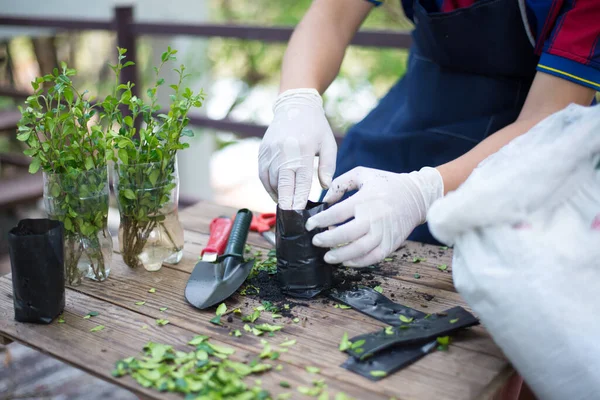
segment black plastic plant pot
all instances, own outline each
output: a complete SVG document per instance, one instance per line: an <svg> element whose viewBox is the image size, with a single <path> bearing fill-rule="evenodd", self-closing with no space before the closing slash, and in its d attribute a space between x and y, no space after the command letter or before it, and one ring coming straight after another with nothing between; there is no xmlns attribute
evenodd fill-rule
<svg viewBox="0 0 600 400"><path fill-rule="evenodd" d="M20 221L17 226L10 231L8 237L12 274L15 321L48 324L63 311L65 304L64 239L62 222L48 219L26 219Z"/></svg>
<svg viewBox="0 0 600 400"><path fill-rule="evenodd" d="M323 258L328 249L313 246L312 242L313 236L325 229L316 229L310 232L305 229L305 225L308 219L327 208L325 203L308 202L306 210L283 210L278 207L276 221L277 278L283 293L294 297L305 298L311 298L331 287L333 276L333 267L329 264L325 263Z"/></svg>

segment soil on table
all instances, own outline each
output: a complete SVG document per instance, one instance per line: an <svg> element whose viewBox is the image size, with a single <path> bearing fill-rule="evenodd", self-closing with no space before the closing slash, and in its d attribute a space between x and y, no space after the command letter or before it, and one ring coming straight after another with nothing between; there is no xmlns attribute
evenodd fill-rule
<svg viewBox="0 0 600 400"><path fill-rule="evenodd" d="M276 276L264 271L259 271L258 274L248 279L245 286L248 297L270 302L281 311L278 313L285 317L294 318L293 307L310 307L309 303L304 301L297 301L292 297L283 294L278 284ZM349 290L359 286L375 287L381 284L381 281L377 280L371 269L348 269L344 267L339 267L334 270L333 286L331 287L338 290ZM326 291L309 301L320 301L324 304L328 304L333 303L328 299ZM284 309L284 305L288 305L288 309Z"/></svg>

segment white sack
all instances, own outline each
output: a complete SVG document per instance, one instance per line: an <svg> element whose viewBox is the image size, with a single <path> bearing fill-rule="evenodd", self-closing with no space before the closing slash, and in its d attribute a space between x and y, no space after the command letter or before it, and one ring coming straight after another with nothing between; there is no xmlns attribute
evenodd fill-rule
<svg viewBox="0 0 600 400"><path fill-rule="evenodd" d="M461 187L433 205L427 219L432 233L439 240L454 247L453 276L455 287L477 314L496 342L540 399L574 400L600 398L600 107L571 106L549 117L481 163Z"/></svg>

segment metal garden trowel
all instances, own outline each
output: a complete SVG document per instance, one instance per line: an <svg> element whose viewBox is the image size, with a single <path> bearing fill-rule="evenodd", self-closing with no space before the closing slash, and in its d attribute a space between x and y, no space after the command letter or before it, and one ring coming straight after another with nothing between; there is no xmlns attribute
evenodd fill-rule
<svg viewBox="0 0 600 400"><path fill-rule="evenodd" d="M205 309L223 301L233 294L245 281L254 266L254 260L244 262L244 249L249 229L252 219L252 214L247 208L238 211L229 235L229 239L223 255L218 257L215 262L200 261L196 265L185 288L185 296L188 302L199 309Z"/></svg>

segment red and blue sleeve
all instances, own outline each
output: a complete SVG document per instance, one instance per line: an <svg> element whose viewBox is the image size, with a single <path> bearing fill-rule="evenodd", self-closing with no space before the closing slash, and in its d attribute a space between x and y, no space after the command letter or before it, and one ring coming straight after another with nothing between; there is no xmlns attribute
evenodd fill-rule
<svg viewBox="0 0 600 400"><path fill-rule="evenodd" d="M553 0L551 6L537 42L536 51L541 56L536 70L563 78L594 89L600 92L600 0Z"/></svg>

